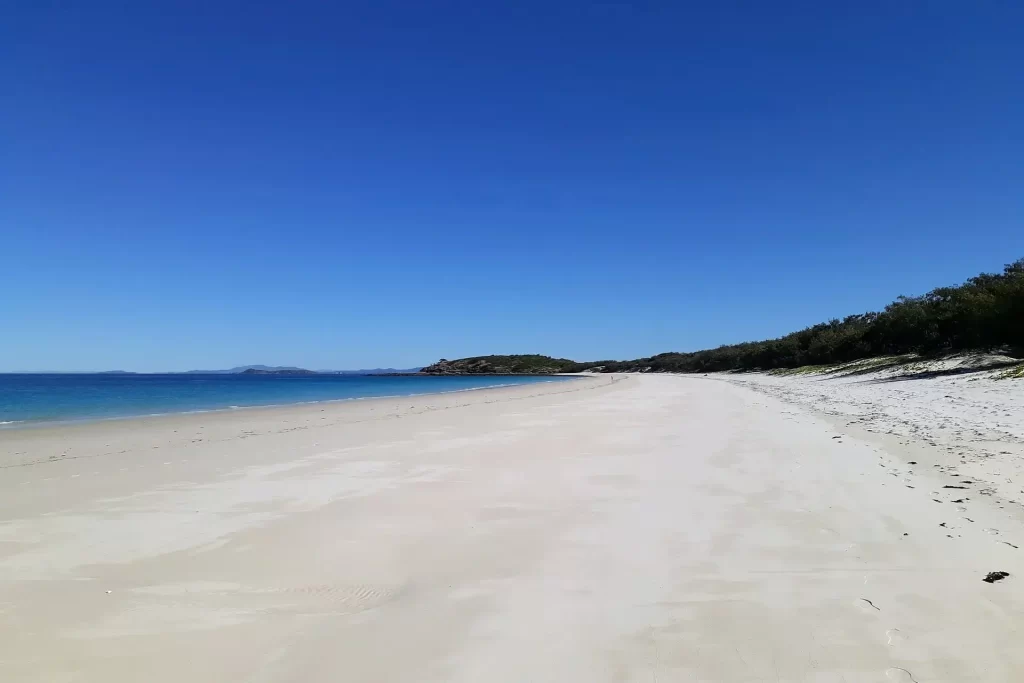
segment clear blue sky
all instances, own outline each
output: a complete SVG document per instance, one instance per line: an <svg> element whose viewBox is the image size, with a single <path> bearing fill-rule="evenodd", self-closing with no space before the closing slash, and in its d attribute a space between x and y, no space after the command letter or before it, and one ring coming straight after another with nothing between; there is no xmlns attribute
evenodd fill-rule
<svg viewBox="0 0 1024 683"><path fill-rule="evenodd" d="M0 27L0 370L61 369L177 370L263 363L325 368L411 366L470 354L537 352L582 359L626 358L779 335L825 319L882 307L894 297L956 282L1024 256L1024 2L429 2L23 2L8 3Z"/></svg>

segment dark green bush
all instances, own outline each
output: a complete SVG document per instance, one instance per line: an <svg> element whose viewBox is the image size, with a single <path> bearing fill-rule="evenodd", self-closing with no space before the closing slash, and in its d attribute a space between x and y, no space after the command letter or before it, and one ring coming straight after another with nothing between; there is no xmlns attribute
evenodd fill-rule
<svg viewBox="0 0 1024 683"><path fill-rule="evenodd" d="M878 356L910 353L935 354L958 351L1001 349L1024 356L1024 258L1005 267L1003 273L978 275L960 286L939 288L919 297L900 297L879 313L872 312L819 324L777 339L742 343L689 353L667 353L631 361L603 361L568 365L563 371L572 373L602 366L604 372L644 370L663 372L706 372L736 370L762 370L837 363Z"/></svg>

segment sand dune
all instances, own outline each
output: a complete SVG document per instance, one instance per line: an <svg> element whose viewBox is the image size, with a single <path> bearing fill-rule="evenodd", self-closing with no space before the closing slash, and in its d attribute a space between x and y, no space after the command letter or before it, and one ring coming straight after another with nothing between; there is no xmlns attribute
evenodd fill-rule
<svg viewBox="0 0 1024 683"><path fill-rule="evenodd" d="M940 385L909 384L904 402L867 388L823 400L761 377L744 386L715 378L660 376L598 377L567 385L530 386L450 395L134 420L0 433L0 681L450 681L454 682L747 681L1024 681L1024 655L1017 630L1024 616L1024 532L1020 507L955 483L944 441L848 424L834 404L879 401L932 435L942 411L914 394ZM1016 443L1024 413L1016 412L985 433L996 443ZM982 581L990 570L1011 574L995 584Z"/></svg>

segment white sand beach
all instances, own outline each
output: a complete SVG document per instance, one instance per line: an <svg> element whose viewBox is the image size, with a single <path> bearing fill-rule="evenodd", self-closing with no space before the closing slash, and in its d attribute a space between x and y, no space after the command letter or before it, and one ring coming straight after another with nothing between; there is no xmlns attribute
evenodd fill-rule
<svg viewBox="0 0 1024 683"><path fill-rule="evenodd" d="M1024 381L1006 378L1005 370L984 370L984 365L1003 358L964 354L943 360L913 362L873 368L874 361L855 362L827 372L775 376L756 373L720 375L727 380L825 415L846 433L877 442L907 460L917 461L918 468L931 467L951 478L961 477L975 481L971 488L979 495L994 496L1011 505L1024 505Z"/></svg>
<svg viewBox="0 0 1024 683"><path fill-rule="evenodd" d="M1024 516L1019 469L1024 423L1021 379L996 385L946 379L887 383L823 382L821 378L651 376L635 375L441 395L137 419L0 431L0 681L223 683L227 682L445 681L458 683L743 682L1010 682L1024 680ZM992 571L1009 572L1005 581L982 581Z"/></svg>

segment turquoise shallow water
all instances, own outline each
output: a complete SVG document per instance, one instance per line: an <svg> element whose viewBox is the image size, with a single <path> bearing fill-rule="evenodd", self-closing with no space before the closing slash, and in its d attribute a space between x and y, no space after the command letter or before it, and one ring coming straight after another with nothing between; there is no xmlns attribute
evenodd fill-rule
<svg viewBox="0 0 1024 683"><path fill-rule="evenodd" d="M0 428L10 428L40 422L87 420L334 400L413 395L545 382L572 381L570 377L505 376L363 376L341 375L291 376L222 374L199 375L193 374L137 375L99 374L0 374Z"/></svg>

